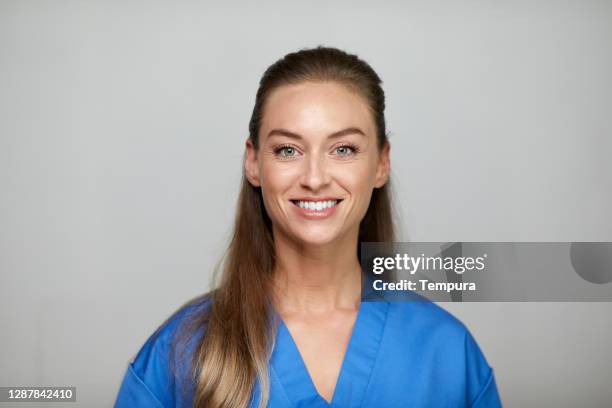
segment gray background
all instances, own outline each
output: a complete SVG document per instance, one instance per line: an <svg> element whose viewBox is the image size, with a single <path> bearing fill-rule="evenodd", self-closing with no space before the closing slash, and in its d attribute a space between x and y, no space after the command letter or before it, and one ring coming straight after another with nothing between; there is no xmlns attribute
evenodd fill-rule
<svg viewBox="0 0 612 408"><path fill-rule="evenodd" d="M156 326L185 300L208 289L210 271L226 244L237 194L243 146L258 80L265 67L289 51L320 44L337 46L359 54L377 69L385 84L395 186L403 220L403 239L426 241L612 241L611 97L612 93L612 1L473 1L361 3L326 2L215 4L207 2L0 1L0 385L76 385L79 407L110 407L128 363ZM471 329L496 373L499 388L506 407L608 407L612 404L611 303L508 303L452 304L443 304Z"/></svg>

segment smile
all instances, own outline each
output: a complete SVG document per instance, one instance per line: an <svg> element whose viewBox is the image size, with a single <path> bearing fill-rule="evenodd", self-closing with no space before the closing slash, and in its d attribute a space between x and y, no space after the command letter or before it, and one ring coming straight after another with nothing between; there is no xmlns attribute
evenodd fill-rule
<svg viewBox="0 0 612 408"><path fill-rule="evenodd" d="M319 211L335 206L340 201L338 200L314 201L291 200L294 204L301 208L310 210Z"/></svg>
<svg viewBox="0 0 612 408"><path fill-rule="evenodd" d="M314 200L302 200L298 199L296 200L290 200L293 204L299 215L308 219L321 219L329 217L335 210L338 205L342 200L340 199Z"/></svg>

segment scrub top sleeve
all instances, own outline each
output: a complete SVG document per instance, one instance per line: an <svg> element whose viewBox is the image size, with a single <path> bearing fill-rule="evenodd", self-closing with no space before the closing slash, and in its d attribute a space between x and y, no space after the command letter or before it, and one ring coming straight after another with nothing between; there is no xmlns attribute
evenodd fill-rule
<svg viewBox="0 0 612 408"><path fill-rule="evenodd" d="M163 406L154 394L149 389L139 376L135 373L132 364L129 364L128 369L120 388L114 407L117 408L144 407L148 407L163 408Z"/></svg>
<svg viewBox="0 0 612 408"><path fill-rule="evenodd" d="M114 406L115 408L170 407L174 407L174 378L170 373L168 362L168 348L162 339L151 336L143 346L132 363L130 363L122 383Z"/></svg>
<svg viewBox="0 0 612 408"><path fill-rule="evenodd" d="M488 364L483 354L478 345L470 333L466 331L465 343L467 390L471 408L501 408L502 404L497 389L494 374L492 369Z"/></svg>
<svg viewBox="0 0 612 408"><path fill-rule="evenodd" d="M471 408L500 408L502 407L499 395L497 389L493 372L493 370L491 370L489 378L485 386L474 402L472 403Z"/></svg>

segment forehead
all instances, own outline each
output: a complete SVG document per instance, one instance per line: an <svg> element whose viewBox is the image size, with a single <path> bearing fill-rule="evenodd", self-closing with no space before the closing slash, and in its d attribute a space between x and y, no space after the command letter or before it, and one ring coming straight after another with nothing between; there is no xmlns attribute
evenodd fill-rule
<svg viewBox="0 0 612 408"><path fill-rule="evenodd" d="M304 83L281 86L270 93L264 107L260 133L263 137L272 128L283 128L306 136L310 135L329 134L348 127L357 127L361 129L369 136L375 136L375 126L372 114L364 97L342 84L335 82L304 82Z"/></svg>

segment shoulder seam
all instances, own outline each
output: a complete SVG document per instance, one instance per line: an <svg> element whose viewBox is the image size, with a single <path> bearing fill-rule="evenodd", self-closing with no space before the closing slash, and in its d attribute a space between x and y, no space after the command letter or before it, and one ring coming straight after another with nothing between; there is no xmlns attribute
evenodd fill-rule
<svg viewBox="0 0 612 408"><path fill-rule="evenodd" d="M471 402L469 406L473 408L477 405L485 393L488 388L490 387L491 383L493 380L493 369L489 367L489 374L486 381L484 385L479 392L475 399Z"/></svg>
<svg viewBox="0 0 612 408"><path fill-rule="evenodd" d="M151 396L155 401L160 408L164 408L164 407L157 397L150 389L147 385L140 377L137 373L132 364L130 363L128 366L129 369L135 377Z"/></svg>

